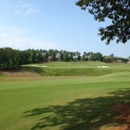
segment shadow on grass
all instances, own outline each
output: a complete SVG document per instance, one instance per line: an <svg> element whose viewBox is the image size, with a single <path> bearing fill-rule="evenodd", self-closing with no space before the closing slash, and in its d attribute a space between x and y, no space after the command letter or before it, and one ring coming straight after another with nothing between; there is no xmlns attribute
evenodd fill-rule
<svg viewBox="0 0 130 130"><path fill-rule="evenodd" d="M70 102L65 105L50 106L43 108L38 108L34 109L24 112L24 117L43 115L43 118L40 119L38 123L34 125L31 129L32 130L42 129L52 128L56 126L60 126L59 130L100 130L101 128L104 130L105 128L103 129L104 126L108 127L112 125L113 126L117 126L125 122L124 120L120 120L117 118L116 118L119 113L117 113L111 110L111 107L116 104L128 102L130 101L130 89L125 89L115 92L111 92L109 96L103 97L91 98L77 99L74 101ZM126 130L130 130L130 126L128 129L124 129Z"/></svg>

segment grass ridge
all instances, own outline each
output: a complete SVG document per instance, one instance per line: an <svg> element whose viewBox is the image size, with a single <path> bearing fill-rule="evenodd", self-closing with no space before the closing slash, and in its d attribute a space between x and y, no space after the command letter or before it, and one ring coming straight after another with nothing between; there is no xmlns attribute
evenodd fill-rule
<svg viewBox="0 0 130 130"><path fill-rule="evenodd" d="M109 74L117 72L126 72L130 71L130 69L121 69L105 68L100 68L102 69L98 68L70 68L60 69L46 68L34 67L34 71L43 76L100 76Z"/></svg>

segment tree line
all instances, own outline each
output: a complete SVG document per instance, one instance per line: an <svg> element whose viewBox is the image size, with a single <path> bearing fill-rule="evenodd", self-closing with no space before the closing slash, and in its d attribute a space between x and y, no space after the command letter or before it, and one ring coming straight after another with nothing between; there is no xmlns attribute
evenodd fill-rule
<svg viewBox="0 0 130 130"><path fill-rule="evenodd" d="M26 64L36 63L40 63L56 61L63 61L67 62L72 61L93 61L110 62L124 62L124 63L128 62L128 58L116 57L112 54L108 56L104 56L99 52L93 53L95 52L85 52L81 55L82 54L78 51L74 52L70 52L65 50L59 50L61 51L54 49L56 50L52 49L47 50L39 49L36 50L32 49L28 49L23 51L15 49L9 48L10 47L6 47L4 48L0 48L0 69L4 70L6 69L10 70L15 69L19 69L21 65Z"/></svg>

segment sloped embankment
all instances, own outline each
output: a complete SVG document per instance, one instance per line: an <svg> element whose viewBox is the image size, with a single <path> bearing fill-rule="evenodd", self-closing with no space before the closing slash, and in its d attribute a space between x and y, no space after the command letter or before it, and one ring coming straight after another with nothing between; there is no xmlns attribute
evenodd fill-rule
<svg viewBox="0 0 130 130"><path fill-rule="evenodd" d="M130 71L129 69L123 69L125 68L121 69L107 68L70 68L60 69L44 68L34 67L34 69L33 67L34 71L43 76L99 76L113 73L118 72L126 72Z"/></svg>

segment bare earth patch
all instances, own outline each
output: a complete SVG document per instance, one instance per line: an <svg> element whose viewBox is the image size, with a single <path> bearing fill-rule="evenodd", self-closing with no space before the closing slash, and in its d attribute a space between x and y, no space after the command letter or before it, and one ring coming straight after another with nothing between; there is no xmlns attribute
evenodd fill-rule
<svg viewBox="0 0 130 130"><path fill-rule="evenodd" d="M37 76L41 76L41 75L37 73L32 70L26 71L28 70L20 70L18 71L0 71L0 73L6 75L8 77L30 77Z"/></svg>
<svg viewBox="0 0 130 130"><path fill-rule="evenodd" d="M119 114L119 116L117 116L117 119L119 119L126 122L126 123L121 125L121 126L110 129L113 130L130 130L130 103L121 103L119 104L118 104L112 107L111 110L115 112L118 112Z"/></svg>

